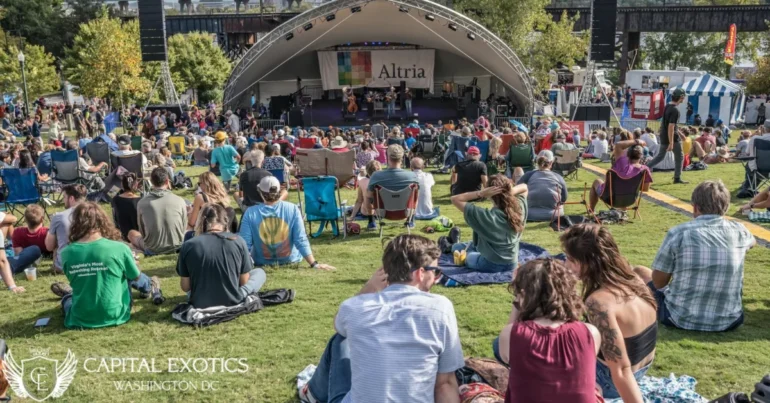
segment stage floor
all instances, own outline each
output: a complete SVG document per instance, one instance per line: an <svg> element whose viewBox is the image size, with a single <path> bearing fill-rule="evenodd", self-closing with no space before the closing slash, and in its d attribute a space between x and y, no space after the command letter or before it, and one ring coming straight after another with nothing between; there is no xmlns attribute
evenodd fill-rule
<svg viewBox="0 0 770 403"><path fill-rule="evenodd" d="M341 100L314 100L312 107L305 108L303 119L303 126L316 126L320 127L331 126L361 126L384 121L388 123L409 122L416 119L421 123L435 123L440 120L446 123L451 119L457 121L465 111L457 111L457 100L453 99L442 100L438 99L414 99L412 103L413 116L406 116L406 110L400 110L397 104L395 116L388 119L383 110L371 117L366 109L366 105L359 104L359 110L355 115L355 119L345 119L341 111ZM288 122L292 127L300 124L293 122Z"/></svg>

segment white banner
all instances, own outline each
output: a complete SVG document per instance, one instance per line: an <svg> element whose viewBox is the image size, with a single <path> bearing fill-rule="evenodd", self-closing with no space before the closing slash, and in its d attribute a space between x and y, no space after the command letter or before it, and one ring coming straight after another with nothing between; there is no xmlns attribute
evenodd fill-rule
<svg viewBox="0 0 770 403"><path fill-rule="evenodd" d="M376 88L399 87L401 81L405 81L408 88L432 88L434 73L434 49L426 50L383 50L361 51L319 51L318 56L323 88L325 90L340 89L344 87L356 88L365 86Z"/></svg>
<svg viewBox="0 0 770 403"><path fill-rule="evenodd" d="M644 95L636 94L634 97L633 110L634 108L634 114L644 114L646 115L650 113L651 104L652 96L650 95Z"/></svg>

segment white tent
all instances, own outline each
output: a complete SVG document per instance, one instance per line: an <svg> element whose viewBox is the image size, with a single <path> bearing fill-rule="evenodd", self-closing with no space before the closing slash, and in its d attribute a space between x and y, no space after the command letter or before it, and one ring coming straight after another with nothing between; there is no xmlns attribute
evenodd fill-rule
<svg viewBox="0 0 770 403"><path fill-rule="evenodd" d="M745 97L742 87L721 78L707 74L686 82L680 86L669 88L669 97L674 89L680 88L686 92L687 100L680 105L680 123L685 123L686 119L687 103L692 104L694 117L698 113L704 122L710 114L716 120L721 120L727 123L732 123L738 120L744 111Z"/></svg>

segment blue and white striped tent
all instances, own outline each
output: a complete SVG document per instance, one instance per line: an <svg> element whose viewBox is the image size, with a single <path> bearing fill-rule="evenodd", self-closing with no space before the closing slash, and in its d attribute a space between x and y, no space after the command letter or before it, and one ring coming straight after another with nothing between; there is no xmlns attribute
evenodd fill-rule
<svg viewBox="0 0 770 403"><path fill-rule="evenodd" d="M698 113L704 123L710 114L717 120L732 123L741 118L745 105L745 94L740 86L725 79L707 74L691 80L678 87L669 88L668 97L674 89L681 88L686 92L687 102L680 103L680 123L685 123L687 118L686 114L688 101L693 107L693 117Z"/></svg>

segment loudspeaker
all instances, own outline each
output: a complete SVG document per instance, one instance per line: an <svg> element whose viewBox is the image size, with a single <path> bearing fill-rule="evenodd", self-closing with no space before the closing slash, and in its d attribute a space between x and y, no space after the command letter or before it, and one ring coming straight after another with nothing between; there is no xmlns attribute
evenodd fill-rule
<svg viewBox="0 0 770 403"><path fill-rule="evenodd" d="M292 108L289 112L288 122L287 122L289 126L293 127L300 126L304 126L304 120L302 110L301 108Z"/></svg>
<svg viewBox="0 0 770 403"><path fill-rule="evenodd" d="M465 112L465 116L462 117L464 117L471 121L474 121L478 119L479 115L479 104L477 103L470 103L466 105Z"/></svg>
<svg viewBox="0 0 770 403"><path fill-rule="evenodd" d="M165 21L165 16L163 0L138 0L138 14L140 29L140 43L142 55L142 61L148 62L153 61L166 61L166 44Z"/></svg>
<svg viewBox="0 0 770 403"><path fill-rule="evenodd" d="M574 121L602 121L609 122L611 111L610 105L595 105L597 106L590 105L580 106L572 105L570 109L570 116L575 116ZM577 113L575 113L575 108L577 108Z"/></svg>
<svg viewBox="0 0 770 403"><path fill-rule="evenodd" d="M593 6L591 20L591 59L595 61L613 61L615 58L615 44L616 28L617 6L617 0L593 0Z"/></svg>

